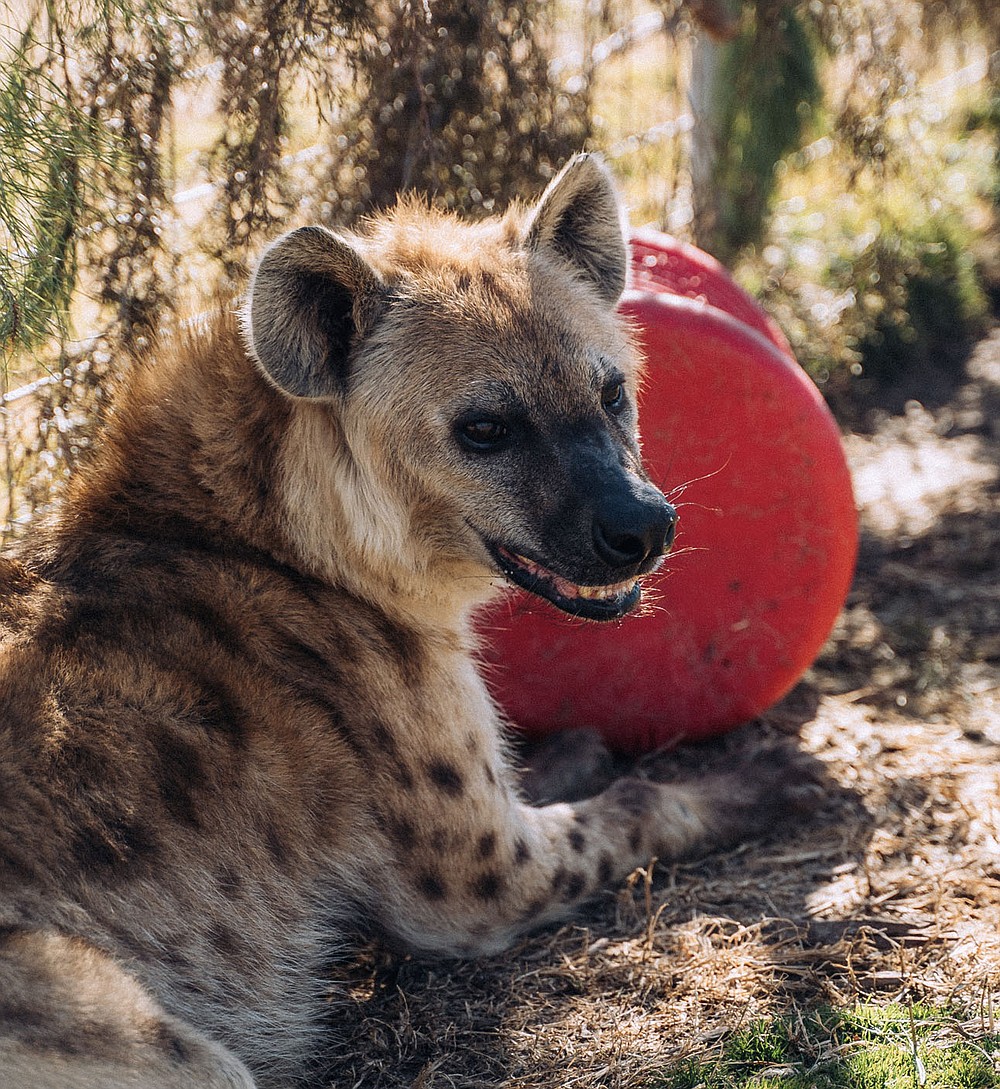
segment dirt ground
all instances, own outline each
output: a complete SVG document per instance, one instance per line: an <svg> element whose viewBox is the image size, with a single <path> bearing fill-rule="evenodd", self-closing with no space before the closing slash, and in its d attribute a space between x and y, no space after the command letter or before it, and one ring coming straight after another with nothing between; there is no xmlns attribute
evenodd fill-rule
<svg viewBox="0 0 1000 1089"><path fill-rule="evenodd" d="M336 970L350 997L335 1015L334 1085L341 1089L387 1087L596 1087L642 1089L686 1055L707 1056L750 1018L862 1001L925 1000L961 1011L967 1037L994 1030L993 997L1000 989L1000 385L1000 328L975 347L960 385L897 410L856 412L845 440L862 517L862 542L857 577L842 617L817 663L795 691L761 721L683 759L689 764L763 741L797 745L820 762L826 783L820 811L762 841L697 862L641 872L572 924L531 937L506 956L473 964L420 962L372 949Z"/></svg>

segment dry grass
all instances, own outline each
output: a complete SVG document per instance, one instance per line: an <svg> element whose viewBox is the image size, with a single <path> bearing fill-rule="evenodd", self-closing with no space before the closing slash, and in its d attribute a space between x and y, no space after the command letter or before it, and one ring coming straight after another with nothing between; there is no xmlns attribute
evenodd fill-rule
<svg viewBox="0 0 1000 1089"><path fill-rule="evenodd" d="M337 1037L332 1084L338 1087L606 1087L654 1087L682 1060L718 1057L726 1040L758 1017L779 1014L801 1021L821 1006L926 1002L955 1012L955 1034L974 1041L996 1031L992 1004L1000 983L1000 589L1000 333L978 348L966 383L945 396L937 409L871 419L868 433L847 440L862 505L864 540L858 578L841 622L815 668L782 705L745 730L679 759L685 767L714 759L720 749L770 742L800 746L820 763L828 782L820 812L768 839L695 863L643 871L573 924L532 937L506 956L475 964L423 963L372 949L337 972L351 997L334 1015Z"/></svg>

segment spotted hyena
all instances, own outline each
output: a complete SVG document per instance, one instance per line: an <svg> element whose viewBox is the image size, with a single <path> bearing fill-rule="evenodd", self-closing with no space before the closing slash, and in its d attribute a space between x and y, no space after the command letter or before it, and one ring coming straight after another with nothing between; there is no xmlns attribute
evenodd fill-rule
<svg viewBox="0 0 1000 1089"><path fill-rule="evenodd" d="M461 957L498 952L521 933L561 917L653 856L669 858L749 835L790 797L781 768L665 786L626 778L586 801L530 807L519 793L502 741L502 724L477 671L473 611L509 582L594 621L620 618L639 602L641 580L670 548L676 513L641 468L636 417L637 358L614 308L626 281L626 249L618 204L603 165L584 155L573 160L532 207L472 226L406 203L354 237L311 226L286 234L263 253L242 308L136 365L122 387L96 454L68 492L57 520L0 568L0 1079L3 1089L210 1089L297 1084L322 1051L323 966L362 919L407 949Z"/></svg>

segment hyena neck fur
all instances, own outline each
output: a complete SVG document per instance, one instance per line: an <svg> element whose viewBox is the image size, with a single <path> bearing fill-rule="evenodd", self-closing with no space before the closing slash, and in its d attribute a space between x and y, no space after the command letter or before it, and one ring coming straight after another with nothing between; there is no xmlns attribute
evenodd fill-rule
<svg viewBox="0 0 1000 1089"><path fill-rule="evenodd" d="M456 558L438 556L420 521L421 510L410 508L380 483L395 468L381 451L370 449L363 436L351 437L325 405L300 402L294 406L287 430L287 462L282 491L288 547L305 569L323 580L366 598L385 612L419 628L442 629L465 635L473 610L502 589L502 582L485 576L480 566ZM331 547L330 520L337 524L337 546Z"/></svg>
<svg viewBox="0 0 1000 1089"><path fill-rule="evenodd" d="M90 471L73 482L56 535L56 553L66 557L85 555L87 532L219 553L256 554L361 597L411 626L464 632L469 613L494 587L492 580L435 570L435 559L408 512L378 482L369 452L354 453L335 410L328 404L284 397L265 377L247 351L235 315L223 311L200 329L196 337L184 337L137 364L123 382Z"/></svg>

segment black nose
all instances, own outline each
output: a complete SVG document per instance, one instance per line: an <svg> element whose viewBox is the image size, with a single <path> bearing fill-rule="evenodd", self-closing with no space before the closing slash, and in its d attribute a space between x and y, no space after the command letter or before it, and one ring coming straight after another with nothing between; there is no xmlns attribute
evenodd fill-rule
<svg viewBox="0 0 1000 1089"><path fill-rule="evenodd" d="M634 503L626 510L622 508L596 516L593 523L593 541L595 550L600 559L611 568L634 568L667 552L673 542L678 516L674 507L661 498L658 502Z"/></svg>

